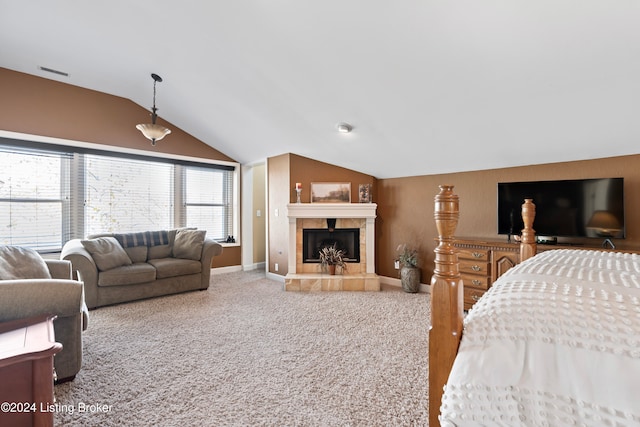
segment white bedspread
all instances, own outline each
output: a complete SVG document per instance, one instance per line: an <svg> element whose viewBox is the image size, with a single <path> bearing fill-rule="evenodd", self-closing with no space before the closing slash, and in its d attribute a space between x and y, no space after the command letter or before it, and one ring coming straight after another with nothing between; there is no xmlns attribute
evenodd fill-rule
<svg viewBox="0 0 640 427"><path fill-rule="evenodd" d="M507 426L640 426L640 255L580 250L553 250L543 252L511 269L498 280L465 317L463 338L443 397L440 417L442 426L470 426L474 425Z"/></svg>

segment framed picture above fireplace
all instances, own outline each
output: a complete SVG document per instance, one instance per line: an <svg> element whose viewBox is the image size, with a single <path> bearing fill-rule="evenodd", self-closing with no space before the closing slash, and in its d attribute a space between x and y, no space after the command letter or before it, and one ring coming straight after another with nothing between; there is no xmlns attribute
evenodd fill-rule
<svg viewBox="0 0 640 427"><path fill-rule="evenodd" d="M310 196L311 203L351 203L351 182L345 182L333 183L331 182L312 182Z"/></svg>

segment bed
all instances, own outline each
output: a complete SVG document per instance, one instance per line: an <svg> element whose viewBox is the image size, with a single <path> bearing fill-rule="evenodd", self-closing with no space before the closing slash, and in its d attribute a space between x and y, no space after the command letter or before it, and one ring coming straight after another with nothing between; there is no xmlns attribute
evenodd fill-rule
<svg viewBox="0 0 640 427"><path fill-rule="evenodd" d="M435 199L435 216L439 237L431 290L431 327L429 333L429 398L431 426L499 425L504 426L640 426L640 255L611 251L564 249L546 250L536 255L535 233L533 229L535 206L531 200L524 201L522 214L525 226L520 247L520 263L503 274L465 317L462 304L462 286L453 238L459 215L459 203L452 186L443 186Z"/></svg>

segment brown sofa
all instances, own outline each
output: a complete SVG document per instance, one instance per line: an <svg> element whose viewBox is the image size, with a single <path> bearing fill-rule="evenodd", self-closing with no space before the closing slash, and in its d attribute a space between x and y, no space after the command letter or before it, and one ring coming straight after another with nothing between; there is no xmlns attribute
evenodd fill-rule
<svg viewBox="0 0 640 427"><path fill-rule="evenodd" d="M210 239L206 239L204 230L182 229L119 234L115 233L96 235L84 240L77 239L71 240L64 245L61 254L62 259L71 261L78 279L84 281L85 299L87 306L91 309L102 306L159 296L195 290L203 290L209 288L211 265L213 257L222 253L222 245Z"/></svg>

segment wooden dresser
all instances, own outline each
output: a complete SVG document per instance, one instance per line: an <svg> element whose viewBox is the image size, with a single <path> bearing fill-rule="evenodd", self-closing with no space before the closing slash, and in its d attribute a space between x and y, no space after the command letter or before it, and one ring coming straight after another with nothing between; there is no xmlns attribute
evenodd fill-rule
<svg viewBox="0 0 640 427"><path fill-rule="evenodd" d="M0 426L53 426L54 382L54 373L53 362L54 354L62 350L62 345L54 341L53 320L56 316L43 316L34 318L0 323L0 402L2 406L0 413Z"/></svg>
<svg viewBox="0 0 640 427"><path fill-rule="evenodd" d="M464 310L470 309L501 275L520 262L520 250L519 243L514 243L486 240L478 240L467 238L455 239L454 246L459 249L458 256L460 263L460 271L464 286ZM640 254L640 250L627 248L611 249L582 245L570 245L566 244L552 245L537 244L537 253L555 249L587 249Z"/></svg>
<svg viewBox="0 0 640 427"><path fill-rule="evenodd" d="M468 311L490 287L493 282L504 273L519 262L519 244L513 243L464 239L456 239L454 246L459 249L458 256L460 263L460 271L464 286L464 309Z"/></svg>

